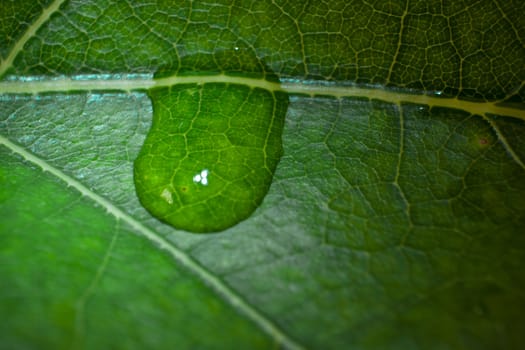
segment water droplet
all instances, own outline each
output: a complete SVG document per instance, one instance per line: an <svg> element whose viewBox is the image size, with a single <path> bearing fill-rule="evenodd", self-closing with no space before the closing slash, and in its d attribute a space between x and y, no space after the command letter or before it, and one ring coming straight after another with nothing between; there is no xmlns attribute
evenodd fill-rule
<svg viewBox="0 0 525 350"><path fill-rule="evenodd" d="M215 232L224 230L249 217L262 201L269 188L282 152L281 137L288 100L287 94L243 85L220 83L208 83L201 85L191 84L152 89L149 94L152 99L154 112L153 123L134 166L134 177L137 194L142 204L152 215L176 228L194 232Z"/></svg>

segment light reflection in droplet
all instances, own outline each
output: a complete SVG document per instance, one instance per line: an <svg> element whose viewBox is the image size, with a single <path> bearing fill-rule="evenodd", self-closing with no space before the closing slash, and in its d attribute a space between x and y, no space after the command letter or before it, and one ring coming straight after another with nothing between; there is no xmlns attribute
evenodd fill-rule
<svg viewBox="0 0 525 350"><path fill-rule="evenodd" d="M208 183L208 173L209 173L208 169L205 169L200 172L193 177L193 181L196 183L199 183L206 186Z"/></svg>
<svg viewBox="0 0 525 350"><path fill-rule="evenodd" d="M164 188L160 196L169 204L173 204L173 199L172 194L169 190L168 188Z"/></svg>

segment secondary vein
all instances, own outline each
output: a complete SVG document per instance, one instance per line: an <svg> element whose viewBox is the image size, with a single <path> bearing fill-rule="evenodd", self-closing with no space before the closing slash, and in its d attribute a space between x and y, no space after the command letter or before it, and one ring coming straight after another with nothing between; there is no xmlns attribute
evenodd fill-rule
<svg viewBox="0 0 525 350"><path fill-rule="evenodd" d="M302 349L302 347L282 331L268 319L250 305L239 295L217 277L205 268L199 264L183 251L176 247L161 236L142 224L113 204L108 200L92 191L77 180L69 176L37 156L31 153L24 148L12 142L8 139L0 135L0 144L22 157L27 161L36 165L46 172L65 182L67 186L75 189L83 195L98 204L117 219L129 225L135 232L151 241L159 248L167 252L177 261L202 280L219 294L231 305L256 324L264 331L287 349Z"/></svg>
<svg viewBox="0 0 525 350"><path fill-rule="evenodd" d="M504 135L500 130L494 119L488 116L483 116L483 119L487 121L490 125L494 131L504 148L507 152L512 158L521 168L525 170L525 164L514 150Z"/></svg>
<svg viewBox="0 0 525 350"><path fill-rule="evenodd" d="M15 58L23 49L25 45L35 34L50 17L50 16L58 11L60 7L66 0L56 0L51 3L49 7L45 8L40 16L30 25L22 36L15 44L13 48L8 55L5 60L0 63L0 77L11 67L13 62Z"/></svg>

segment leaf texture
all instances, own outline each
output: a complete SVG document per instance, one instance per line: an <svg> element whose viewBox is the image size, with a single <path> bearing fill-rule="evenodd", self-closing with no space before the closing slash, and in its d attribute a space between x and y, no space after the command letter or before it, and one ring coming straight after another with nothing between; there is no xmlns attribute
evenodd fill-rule
<svg viewBox="0 0 525 350"><path fill-rule="evenodd" d="M520 1L306 1L137 1L4 2L0 6L0 205L4 216L0 222L0 275L5 286L0 292L0 313L6 320L0 327L4 348L239 348L406 349L428 348L517 349L523 345L525 237L521 234L525 221L525 112L525 38L524 3ZM265 199L249 218L217 235L195 235L172 228L151 216L138 201L133 182L133 164L155 117L148 92L182 84L235 83L255 89L261 76L289 98L282 137L283 154Z"/></svg>

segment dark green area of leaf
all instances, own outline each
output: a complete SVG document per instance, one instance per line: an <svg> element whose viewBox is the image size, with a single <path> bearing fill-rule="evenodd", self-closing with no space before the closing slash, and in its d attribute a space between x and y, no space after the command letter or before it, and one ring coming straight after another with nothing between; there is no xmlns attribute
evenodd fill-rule
<svg viewBox="0 0 525 350"><path fill-rule="evenodd" d="M33 168L11 155L2 147L0 153L0 178L2 185L0 201L4 218L0 225L0 274L2 281L0 310L3 320L0 325L1 349L70 349L75 348L98 349L159 349L171 343L182 349L207 348L272 348L272 340L238 314L203 283L173 262L172 258L136 235L123 223L106 213L50 175ZM202 331L212 333L213 337L203 336ZM41 197L46 193L53 195Z"/></svg>
<svg viewBox="0 0 525 350"><path fill-rule="evenodd" d="M406 5L400 2L355 0L332 0L326 3L314 1L245 1L238 3L225 0L208 2L172 1L133 2L113 1L71 1L29 42L10 73L15 75L114 73L213 71L261 72L266 67L282 77L376 84L421 90L438 91L467 98L502 99L517 93L516 89L525 78L524 47L525 19L520 14L525 12L525 2L518 0L500 2L488 1L474 2L465 0L444 3L440 1L407 1Z"/></svg>
<svg viewBox="0 0 525 350"><path fill-rule="evenodd" d="M34 20L41 14L43 9L48 6L51 0L7 0L0 2L0 59L5 59L9 52Z"/></svg>

